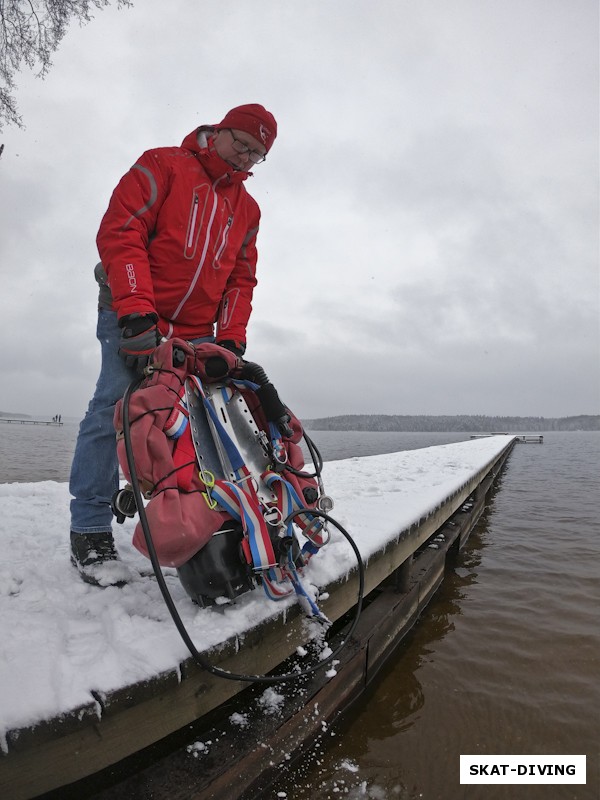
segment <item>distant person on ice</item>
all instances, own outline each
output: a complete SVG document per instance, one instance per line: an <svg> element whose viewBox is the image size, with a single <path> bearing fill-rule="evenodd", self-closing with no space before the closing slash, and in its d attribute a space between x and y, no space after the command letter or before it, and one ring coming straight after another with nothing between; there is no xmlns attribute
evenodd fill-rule
<svg viewBox="0 0 600 800"><path fill-rule="evenodd" d="M195 343L214 341L241 356L245 352L247 327L256 279L257 248L260 209L243 185L253 167L265 160L278 131L275 119L262 105L250 104L231 109L219 124L199 127L185 138L181 147L163 147L145 152L117 185L98 231L97 242L101 263L96 266L96 278L100 287L97 335L101 346L102 362L96 390L80 428L70 475L71 509L71 559L84 581L101 586L118 585L127 580L128 570L120 560L113 541L111 501L120 484L113 422L114 406L138 372L142 372L161 337L178 337Z"/></svg>

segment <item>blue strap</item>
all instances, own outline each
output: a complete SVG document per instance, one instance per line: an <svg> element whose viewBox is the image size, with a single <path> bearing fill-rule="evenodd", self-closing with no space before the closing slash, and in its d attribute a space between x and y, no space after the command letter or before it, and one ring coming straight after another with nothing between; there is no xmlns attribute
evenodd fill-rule
<svg viewBox="0 0 600 800"><path fill-rule="evenodd" d="M224 447L233 470L237 471L243 468L245 465L244 461L237 448L225 429L218 417L211 403L205 395L200 380L194 376L194 380L198 388L204 406L217 431L219 437Z"/></svg>

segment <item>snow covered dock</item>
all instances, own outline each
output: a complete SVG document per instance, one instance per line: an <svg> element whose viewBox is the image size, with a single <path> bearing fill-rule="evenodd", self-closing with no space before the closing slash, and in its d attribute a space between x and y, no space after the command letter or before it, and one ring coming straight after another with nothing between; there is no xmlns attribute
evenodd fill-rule
<svg viewBox="0 0 600 800"><path fill-rule="evenodd" d="M116 531L117 544L134 577L126 587L100 589L83 584L68 561L68 487L65 483L0 484L0 623L3 635L0 656L0 797L25 800L92 775L209 714L246 687L241 682L225 681L202 670L193 662L172 621L146 559L131 547L132 521ZM332 719L375 674L381 663L416 619L443 578L446 553L463 545L485 504L486 497L516 438L500 435L465 442L391 454L326 463L323 474L326 490L335 499L334 517L350 532L367 564L365 594L385 597L387 612L370 613L370 604L341 665L320 675L320 683L307 686L302 702L305 709L318 707L313 698L321 691L321 711L310 718L316 726ZM169 586L188 631L199 650L206 651L212 663L236 672L263 674L275 668L307 641L310 633L294 599L273 603L258 589L217 610L194 607L181 587L174 571L167 571ZM331 541L311 562L305 578L329 595L320 605L331 620L340 619L357 601L356 559L346 540L334 528ZM196 759L197 780L209 781L204 794L196 784L193 797L235 797L223 773L228 756L225 751L212 778ZM268 768L254 755L236 749L235 787L242 791L241 774L249 786ZM265 749L263 759L270 768L287 754ZM297 747L303 738L297 726L288 747ZM331 689L341 677L344 691ZM304 734L311 731L304 715Z"/></svg>

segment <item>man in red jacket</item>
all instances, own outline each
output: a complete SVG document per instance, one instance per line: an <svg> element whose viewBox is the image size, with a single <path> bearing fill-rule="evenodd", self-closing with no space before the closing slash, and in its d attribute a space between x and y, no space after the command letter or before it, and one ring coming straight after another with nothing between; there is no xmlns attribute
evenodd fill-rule
<svg viewBox="0 0 600 800"><path fill-rule="evenodd" d="M176 336L193 342L214 341L242 356L245 351L247 326L256 279L256 242L260 217L259 207L243 186L253 166L263 162L277 134L275 119L262 105L252 104L232 108L218 125L199 127L185 138L181 147L159 148L145 152L116 186L96 238L101 261L95 269L100 288L97 336L102 348L102 366L96 389L80 428L71 471L71 559L85 581L102 586L119 584L127 580L128 570L118 557L113 541L111 500L119 485L113 414L114 406L132 380L145 366L160 339Z"/></svg>

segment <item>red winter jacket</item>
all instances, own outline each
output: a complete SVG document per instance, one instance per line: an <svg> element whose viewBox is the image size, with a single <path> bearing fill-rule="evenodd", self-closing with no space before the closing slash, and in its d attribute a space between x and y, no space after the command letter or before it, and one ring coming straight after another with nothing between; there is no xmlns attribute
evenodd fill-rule
<svg viewBox="0 0 600 800"><path fill-rule="evenodd" d="M220 158L207 138L211 128L199 128L186 137L181 147L166 147L146 151L122 179L114 191L97 236L97 243L112 295L112 303L119 317L133 313L158 313L160 332L168 338L175 336L185 339L213 335L215 322L217 339L245 343L253 290L256 283L256 240L260 217L259 206L242 185L249 173L235 171Z"/></svg>

